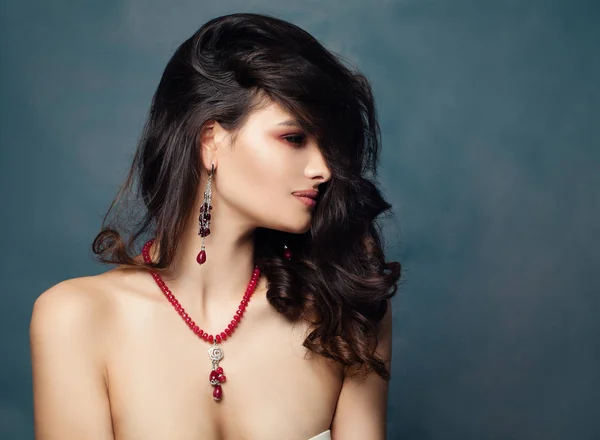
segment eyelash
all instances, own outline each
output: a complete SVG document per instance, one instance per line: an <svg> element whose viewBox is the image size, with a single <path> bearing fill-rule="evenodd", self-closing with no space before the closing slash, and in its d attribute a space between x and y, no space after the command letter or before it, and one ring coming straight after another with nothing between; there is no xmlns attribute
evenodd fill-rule
<svg viewBox="0 0 600 440"><path fill-rule="evenodd" d="M301 146L304 142L306 138L307 137L303 134L290 134L292 135L287 135L282 138L285 139L285 140L297 146ZM301 141L299 142L295 142L287 140L290 138L301 138Z"/></svg>

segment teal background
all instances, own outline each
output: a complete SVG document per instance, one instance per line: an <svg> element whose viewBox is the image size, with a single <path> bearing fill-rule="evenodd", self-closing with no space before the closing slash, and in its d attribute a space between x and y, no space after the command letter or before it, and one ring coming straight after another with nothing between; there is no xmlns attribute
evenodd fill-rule
<svg viewBox="0 0 600 440"><path fill-rule="evenodd" d="M211 17L237 11L268 12L298 24L356 65L372 80L383 130L382 185L395 210L397 223L387 222L388 256L404 263L404 281L394 302L394 350L388 426L389 439L439 440L600 439L600 277L600 80L600 2L579 0L512 0L296 1L254 0L190 1L11 1L2 1L0 29L0 186L1 195L0 439L33 439L28 327L33 301L40 293L61 280L106 270L93 262L89 246L131 160L152 95L169 56L180 43Z"/></svg>

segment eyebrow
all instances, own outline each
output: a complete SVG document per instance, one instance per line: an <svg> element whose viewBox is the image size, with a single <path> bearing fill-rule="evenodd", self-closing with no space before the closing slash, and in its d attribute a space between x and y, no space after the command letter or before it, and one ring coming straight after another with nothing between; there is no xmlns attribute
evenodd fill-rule
<svg viewBox="0 0 600 440"><path fill-rule="evenodd" d="M297 121L293 119L288 119L290 120L287 120L277 124L279 126L286 126L297 127L301 127L301 125Z"/></svg>

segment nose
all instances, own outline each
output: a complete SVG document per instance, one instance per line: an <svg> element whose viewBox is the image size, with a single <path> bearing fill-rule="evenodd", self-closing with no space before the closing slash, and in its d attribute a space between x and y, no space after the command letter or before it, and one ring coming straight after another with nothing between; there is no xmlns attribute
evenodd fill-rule
<svg viewBox="0 0 600 440"><path fill-rule="evenodd" d="M325 183L331 179L331 172L329 168L322 152L319 147L315 143L309 148L310 154L305 171L305 175L312 180L320 180L320 183Z"/></svg>

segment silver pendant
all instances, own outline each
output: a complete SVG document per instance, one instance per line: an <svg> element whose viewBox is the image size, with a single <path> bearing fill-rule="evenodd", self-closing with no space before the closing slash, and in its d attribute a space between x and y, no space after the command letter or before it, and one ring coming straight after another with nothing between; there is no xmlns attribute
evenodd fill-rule
<svg viewBox="0 0 600 440"><path fill-rule="evenodd" d="M223 359L224 355L222 350L220 346L215 342L213 346L211 346L208 350L209 356L213 365L213 370L215 370L218 366L219 362Z"/></svg>
<svg viewBox="0 0 600 440"><path fill-rule="evenodd" d="M215 342L213 346L210 347L208 351L212 364L212 369L209 376L209 381L213 388L213 397L215 401L220 401L222 396L222 391L221 384L225 382L226 378L223 373L223 369L219 365L220 360L224 357L223 352L220 346Z"/></svg>

